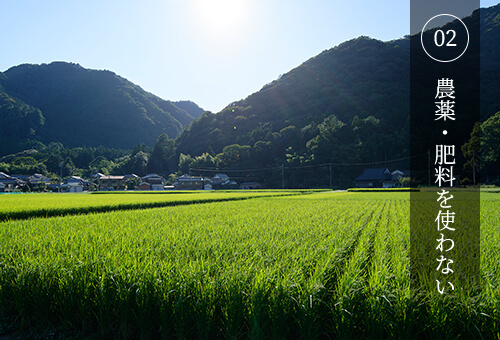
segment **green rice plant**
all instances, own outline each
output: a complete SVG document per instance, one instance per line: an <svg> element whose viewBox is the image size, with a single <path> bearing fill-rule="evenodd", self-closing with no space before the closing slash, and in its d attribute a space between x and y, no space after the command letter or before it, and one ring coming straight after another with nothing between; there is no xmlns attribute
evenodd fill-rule
<svg viewBox="0 0 500 340"><path fill-rule="evenodd" d="M262 197L296 195L314 192L305 190L267 191L235 191L230 192L208 191L198 191L178 192L174 191L162 192L108 192L82 193L40 193L20 195L1 195L0 200L0 221L18 219L24 219L38 217L46 217L107 212L119 210L127 210L162 207L200 203L206 203L223 201L240 200Z"/></svg>
<svg viewBox="0 0 500 340"><path fill-rule="evenodd" d="M310 339L335 338L499 338L500 257L499 214L500 194L484 193L481 214L481 289L464 296L458 295L444 298L417 293L411 286L410 267L409 193L378 192L368 193L332 193L320 192L309 195L269 197L100 213L6 221L0 223L0 320L15 320L23 335L34 329L47 329L57 335L68 329L82 337L107 338L232 338ZM121 202L122 195L94 195ZM219 193L221 199L233 193Z"/></svg>

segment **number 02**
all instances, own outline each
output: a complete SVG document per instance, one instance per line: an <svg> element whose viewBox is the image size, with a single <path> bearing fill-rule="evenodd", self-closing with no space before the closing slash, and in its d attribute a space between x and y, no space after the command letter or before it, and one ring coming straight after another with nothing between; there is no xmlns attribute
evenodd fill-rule
<svg viewBox="0 0 500 340"><path fill-rule="evenodd" d="M437 47L442 47L445 43L446 39L445 34L443 30L437 30L434 35L434 42ZM456 44L451 42L455 39L457 33L453 30L449 30L447 31L446 32L446 36L450 34L452 34L451 38L446 44L447 47L451 47L456 46ZM439 43L438 41L439 38Z"/></svg>

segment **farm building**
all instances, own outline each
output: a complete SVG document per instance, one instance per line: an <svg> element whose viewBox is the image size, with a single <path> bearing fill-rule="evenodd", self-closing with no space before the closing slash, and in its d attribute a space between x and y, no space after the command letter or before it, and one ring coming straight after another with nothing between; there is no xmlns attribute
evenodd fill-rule
<svg viewBox="0 0 500 340"><path fill-rule="evenodd" d="M149 174L141 178L142 182L143 183L147 183L150 185L150 189L139 189L142 190L164 190L164 184L166 181L164 178L156 174Z"/></svg>

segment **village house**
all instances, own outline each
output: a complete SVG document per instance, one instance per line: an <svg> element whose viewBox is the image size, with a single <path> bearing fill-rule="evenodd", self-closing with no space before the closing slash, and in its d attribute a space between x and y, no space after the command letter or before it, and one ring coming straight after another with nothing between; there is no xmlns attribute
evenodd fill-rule
<svg viewBox="0 0 500 340"><path fill-rule="evenodd" d="M86 180L80 177L76 176L72 176L67 179L63 182L68 186L68 192L81 192L89 189L89 182Z"/></svg>
<svg viewBox="0 0 500 340"><path fill-rule="evenodd" d="M393 187L395 183L392 178L392 175L388 168L377 168L373 169L365 169L363 173L355 179L355 186L359 188L386 188Z"/></svg>
<svg viewBox="0 0 500 340"><path fill-rule="evenodd" d="M391 172L388 168L375 168L371 169L365 169L363 173L354 180L355 187L360 188L390 188L397 187L401 186L399 179L403 177L409 177L409 171L395 170Z"/></svg>
<svg viewBox="0 0 500 340"><path fill-rule="evenodd" d="M92 175L91 174L91 179L96 180L100 179L100 178L105 176L104 174L100 173L96 173Z"/></svg>
<svg viewBox="0 0 500 340"><path fill-rule="evenodd" d="M65 183L69 185L70 186L69 191L70 192L79 192L86 191L90 189L90 185L89 181L77 176L72 176L65 180Z"/></svg>
<svg viewBox="0 0 500 340"><path fill-rule="evenodd" d="M394 182L395 180L395 187L399 187L402 185L400 181L401 178L410 178L410 171L408 170L396 170L391 173L391 175Z"/></svg>
<svg viewBox="0 0 500 340"><path fill-rule="evenodd" d="M214 188L216 188L224 183L224 182L229 181L230 177L226 174L220 173L218 173L212 178L211 183Z"/></svg>
<svg viewBox="0 0 500 340"><path fill-rule="evenodd" d="M164 178L156 174L149 174L141 178L141 182L139 185L139 190L164 190L164 184L166 181ZM149 187L146 185L148 183Z"/></svg>
<svg viewBox="0 0 500 340"><path fill-rule="evenodd" d="M0 172L0 192L7 192L12 191L17 188L21 187L25 182L22 181L12 177L2 172Z"/></svg>
<svg viewBox="0 0 500 340"><path fill-rule="evenodd" d="M211 189L210 179L201 177L199 176L192 176L185 174L181 176L174 182L174 188L177 190L204 190L206 185L208 191L209 187ZM210 185L210 187L207 186Z"/></svg>
<svg viewBox="0 0 500 340"><path fill-rule="evenodd" d="M237 183L233 180L231 180L229 176L227 174L219 173L218 172L211 180L211 182L213 189L223 189L221 188L228 189L237 189L238 187Z"/></svg>
<svg viewBox="0 0 500 340"><path fill-rule="evenodd" d="M151 185L149 183L145 182L141 182L138 186L138 190L151 190Z"/></svg>
<svg viewBox="0 0 500 340"><path fill-rule="evenodd" d="M31 187L33 187L37 186L41 183L43 183L47 185L50 184L51 180L51 179L41 174L35 173L35 174L29 177L29 181L28 182Z"/></svg>
<svg viewBox="0 0 500 340"><path fill-rule="evenodd" d="M126 180L130 179L139 178L139 176L135 174L126 174L128 175L124 175L124 179Z"/></svg>
<svg viewBox="0 0 500 340"><path fill-rule="evenodd" d="M99 190L105 190L109 191L116 190L123 190L125 187L125 183L124 176L115 176L110 175L106 176L103 176L99 178Z"/></svg>
<svg viewBox="0 0 500 340"><path fill-rule="evenodd" d="M51 179L41 174L36 173L32 175L13 175L10 177L17 179L21 184L21 186L25 184L29 186L32 190L36 187L41 183L45 184L46 185L50 184L51 180Z"/></svg>

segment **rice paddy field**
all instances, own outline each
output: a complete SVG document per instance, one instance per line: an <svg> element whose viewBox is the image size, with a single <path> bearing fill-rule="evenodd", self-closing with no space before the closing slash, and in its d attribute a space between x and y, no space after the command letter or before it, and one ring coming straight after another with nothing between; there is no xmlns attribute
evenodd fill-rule
<svg viewBox="0 0 500 340"><path fill-rule="evenodd" d="M500 193L486 192L481 194L481 287L476 290L447 295L424 293L412 288L409 269L410 217L409 192L264 192L248 192L161 194L117 194L83 195L69 194L0 196L0 336L36 338L228 339L500 339Z"/></svg>

